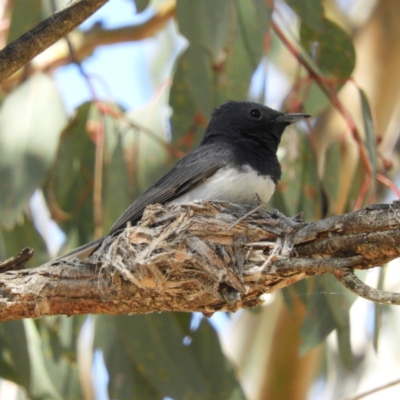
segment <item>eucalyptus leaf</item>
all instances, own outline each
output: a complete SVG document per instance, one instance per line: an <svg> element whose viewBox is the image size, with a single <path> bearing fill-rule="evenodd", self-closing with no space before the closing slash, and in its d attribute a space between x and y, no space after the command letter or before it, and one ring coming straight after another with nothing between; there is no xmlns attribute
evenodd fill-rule
<svg viewBox="0 0 400 400"><path fill-rule="evenodd" d="M242 100L247 97L251 78L263 55L265 36L268 32L271 14L271 10L263 0L240 1L190 1L178 1L177 13L180 30L188 39L191 45L180 59L178 65L171 94L171 103L174 107L174 115L172 120L173 132L173 138L189 141L194 129L196 136L197 143L203 129L199 129L199 119L202 123L208 120L212 109L229 100ZM178 111L186 111L185 119L175 115ZM195 11L197 17L194 21L191 17ZM199 118L198 111L204 119Z"/></svg>
<svg viewBox="0 0 400 400"><path fill-rule="evenodd" d="M46 245L42 237L39 233L30 219L26 216L25 216L19 220L12 230L0 229L0 236L2 236L5 249L5 256L0 258L1 260L15 255L19 253L23 247L29 247L34 249L34 256L27 262L26 267L35 267L48 261L48 255Z"/></svg>
<svg viewBox="0 0 400 400"><path fill-rule="evenodd" d="M12 9L13 10L11 20L10 28L7 40L9 43L17 39L29 30L36 26L40 22L45 18L42 12L42 0L15 0Z"/></svg>
<svg viewBox="0 0 400 400"><path fill-rule="evenodd" d="M364 123L365 139L365 144L368 152L369 160L371 166L372 172L372 184L370 190L375 193L376 184L377 162L377 148L375 131L371 111L368 100L363 90L359 88L360 99L361 97L362 114Z"/></svg>
<svg viewBox="0 0 400 400"><path fill-rule="evenodd" d="M136 7L137 12L141 12L149 6L150 0L134 0Z"/></svg>
<svg viewBox="0 0 400 400"><path fill-rule="evenodd" d="M325 76L330 79L337 79L344 80L350 77L355 65L355 51L353 42L351 38L343 29L333 22L325 18L321 18L321 22L323 26L319 30L315 29L302 22L300 29L300 35L301 43L303 47Z"/></svg>
<svg viewBox="0 0 400 400"><path fill-rule="evenodd" d="M315 156L311 147L309 138L305 135L292 130L284 134L282 148L285 148L284 155L280 160L282 167L282 177L272 201L272 205L288 215L295 215L300 212L304 212L304 218L307 219L319 218L321 214L321 207L322 203L318 177L317 173Z"/></svg>
<svg viewBox="0 0 400 400"><path fill-rule="evenodd" d="M52 78L44 74L36 74L18 87L4 100L0 114L0 222L9 227L13 226L35 190L45 179L55 157L60 134L67 121L65 111L57 88Z"/></svg>
<svg viewBox="0 0 400 400"><path fill-rule="evenodd" d="M324 10L322 0L304 0L300 1L296 0L284 0L297 14L301 19L302 22L310 27L315 30L323 29L322 16L323 18Z"/></svg>
<svg viewBox="0 0 400 400"><path fill-rule="evenodd" d="M107 368L111 376L118 374L123 383L120 388L124 387L133 391L133 398L144 389L148 394L146 398L158 398L168 396L174 398L209 399L223 398L244 399L243 393L234 376L232 368L226 360L222 352L217 335L208 322L203 321L198 330L191 332L189 327L190 319L190 314L180 314L165 313L161 314L109 317L96 317L96 337L95 344L96 348L103 350ZM114 385L109 391L115 395L119 391ZM190 343L184 344L184 337L191 337ZM122 369L120 363L124 365Z"/></svg>
<svg viewBox="0 0 400 400"><path fill-rule="evenodd" d="M52 216L68 236L74 231L77 237L75 245L86 243L93 239L94 226L93 219L93 190L95 155L95 138L91 138L87 132L88 124L88 117L91 107L91 103L85 103L78 108L74 116L64 130L61 138L56 159L44 191Z"/></svg>
<svg viewBox="0 0 400 400"><path fill-rule="evenodd" d="M110 398L123 399L127 398L140 400L144 398L151 400L156 400L162 398L162 394L156 391L152 384L145 376L143 369L133 363L127 352L125 347L119 338L119 334L116 322L116 318L128 318L126 317L116 317L104 315L97 315L95 319L94 349L102 352L109 377L108 390Z"/></svg>

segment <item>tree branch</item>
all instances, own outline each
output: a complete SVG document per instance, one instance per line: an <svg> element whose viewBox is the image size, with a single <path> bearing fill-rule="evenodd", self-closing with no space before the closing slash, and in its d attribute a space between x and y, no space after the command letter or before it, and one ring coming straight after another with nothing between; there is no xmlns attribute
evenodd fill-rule
<svg viewBox="0 0 400 400"><path fill-rule="evenodd" d="M38 72L42 72L68 64L72 61L76 61L80 62L91 55L97 47L104 45L109 45L127 42L139 41L152 36L158 31L163 28L168 21L175 16L176 4L176 0L166 0L154 8L154 13L146 20L138 24L125 26L113 29L104 29L101 24L96 24L90 29L84 32L78 29L71 32L68 36L69 43L65 40L59 40L35 58L33 58L28 72L21 69L14 74L2 83L1 89L7 91L12 90L16 82L20 81L22 76L26 77Z"/></svg>
<svg viewBox="0 0 400 400"><path fill-rule="evenodd" d="M389 205L379 204L354 212L313 222L303 222L285 217L278 212L269 213L263 210L249 213L243 221L233 224L250 210L246 207L215 202L199 204L170 206L152 205L147 208L140 223L106 239L100 249L83 263L76 260L54 262L31 270L9 271L0 275L1 298L0 303L1 314L0 321L23 318L37 318L45 315L64 314L70 315L92 313L125 314L167 311L200 311L207 315L220 310L232 311L261 303L260 294L274 291L310 276L330 272L339 278L352 274L352 269L368 269L387 262L400 255L400 201Z"/></svg>
<svg viewBox="0 0 400 400"><path fill-rule="evenodd" d="M106 0L74 0L63 9L53 15L42 22L0 51L0 84L34 57L46 49L75 28L98 9L108 1Z"/></svg>

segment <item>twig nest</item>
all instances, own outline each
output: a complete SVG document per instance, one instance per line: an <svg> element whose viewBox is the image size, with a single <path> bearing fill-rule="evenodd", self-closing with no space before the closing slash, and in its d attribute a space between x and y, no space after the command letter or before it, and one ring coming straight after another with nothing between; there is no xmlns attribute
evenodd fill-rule
<svg viewBox="0 0 400 400"><path fill-rule="evenodd" d="M279 258L291 256L290 233L296 224L292 220L286 221L276 214L260 210L253 211L249 207L218 202L205 202L185 205L173 205L165 207L157 204L147 207L142 219L136 226L128 227L123 231L106 239L101 247L90 257L88 262L102 265L102 271L116 271L139 288L172 295L174 301L182 297L182 301L194 301L198 304L200 298L204 297L205 304L209 304L211 295L222 310L259 304L259 296L267 291L266 285L274 288L286 285L304 277L304 273L296 271L283 278L275 273L265 274L272 262Z"/></svg>

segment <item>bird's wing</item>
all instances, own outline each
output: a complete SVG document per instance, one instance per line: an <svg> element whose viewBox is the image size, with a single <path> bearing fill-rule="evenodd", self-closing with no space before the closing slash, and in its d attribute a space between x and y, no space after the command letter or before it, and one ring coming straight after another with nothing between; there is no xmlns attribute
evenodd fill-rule
<svg viewBox="0 0 400 400"><path fill-rule="evenodd" d="M126 210L114 224L110 231L110 235L120 229L125 228L128 222L133 223L139 219L148 205L159 203L164 204L185 193L214 174L218 170L224 166L232 157L232 153L223 146L214 144L212 145L203 145L186 154L168 173L130 205Z"/></svg>

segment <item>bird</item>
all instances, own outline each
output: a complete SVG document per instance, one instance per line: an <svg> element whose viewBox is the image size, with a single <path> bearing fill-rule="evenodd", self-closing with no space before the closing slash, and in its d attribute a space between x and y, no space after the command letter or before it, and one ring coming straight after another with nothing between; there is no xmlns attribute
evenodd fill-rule
<svg viewBox="0 0 400 400"><path fill-rule="evenodd" d="M277 152L283 132L288 125L310 117L310 115L301 113L283 113L261 104L249 101L228 101L215 109L205 130L203 138L198 147L190 151L173 166L171 170L134 201L113 225L108 235L112 235L139 221L146 207L152 204L184 204L199 200L213 200L255 206L258 202L267 203L271 197L282 174ZM106 236L80 247L54 261L68 260L75 258L83 260L91 255L101 244Z"/></svg>

